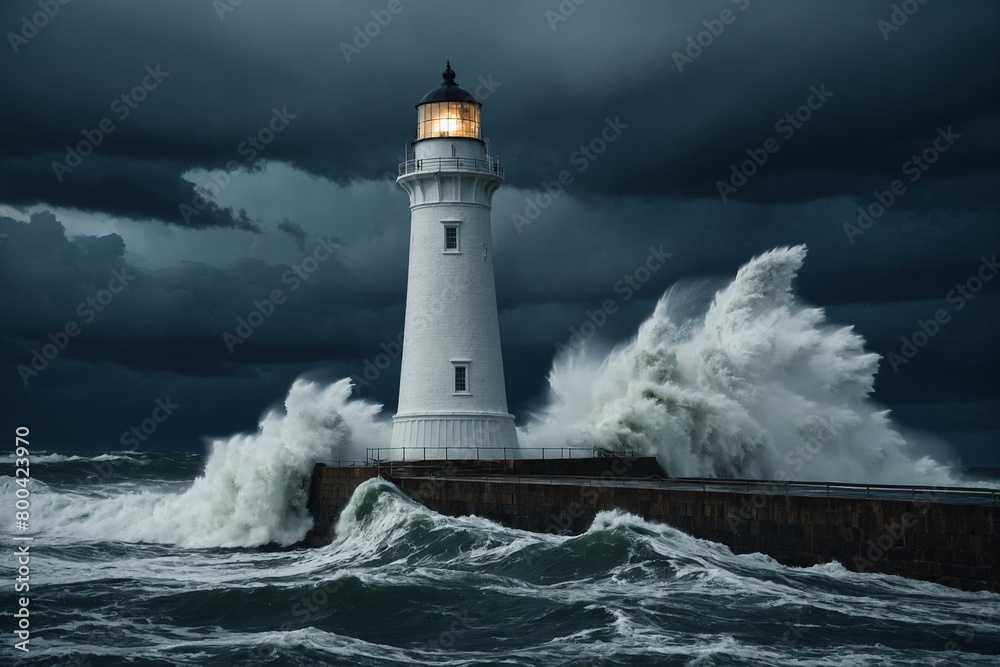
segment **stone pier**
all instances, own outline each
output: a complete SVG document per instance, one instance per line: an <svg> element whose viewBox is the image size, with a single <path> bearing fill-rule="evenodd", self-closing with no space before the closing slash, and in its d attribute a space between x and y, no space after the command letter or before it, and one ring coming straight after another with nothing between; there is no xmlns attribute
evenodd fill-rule
<svg viewBox="0 0 1000 667"><path fill-rule="evenodd" d="M997 492L967 492L925 488L828 485L801 486L776 482L667 479L653 458L603 457L571 460L437 461L349 468L317 466L312 476L309 507L316 524L306 543L325 544L332 540L337 517L359 484L378 475L386 478L414 500L439 513L452 516L477 515L511 527L537 532L576 534L585 531L599 511L617 509L673 526L695 537L725 544L736 553L762 552L789 566L809 566L836 560L852 571L893 574L940 583L967 590L997 590L1000 585L1000 531Z"/></svg>

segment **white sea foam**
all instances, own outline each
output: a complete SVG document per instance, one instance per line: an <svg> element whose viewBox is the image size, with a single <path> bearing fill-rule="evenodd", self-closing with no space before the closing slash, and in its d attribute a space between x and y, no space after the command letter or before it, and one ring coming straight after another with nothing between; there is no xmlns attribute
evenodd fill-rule
<svg viewBox="0 0 1000 667"><path fill-rule="evenodd" d="M31 464L79 462L83 461L100 462L126 460L142 464L142 462L140 458L117 452L109 452L93 456L82 456L74 454L70 455L38 451L32 453L30 458ZM13 452L5 457L6 461L13 463L17 457Z"/></svg>
<svg viewBox="0 0 1000 667"><path fill-rule="evenodd" d="M806 246L778 248L748 261L730 284L717 292L706 313L693 318L685 317L692 295L685 288L674 288L660 299L652 316L642 324L635 339L602 357L585 348L558 357L550 374L551 402L522 433L523 446L603 446L655 455L671 475L929 484L957 484L947 469L929 458L914 455L883 409L871 400L879 356L864 349L864 340L849 327L828 324L822 309L805 306L794 296L792 283L806 256Z"/></svg>
<svg viewBox="0 0 1000 667"><path fill-rule="evenodd" d="M32 454L31 462L35 464L46 463L55 463L72 462L88 460L88 458L75 455L66 455L54 453L37 452ZM5 457L6 461L13 463L17 457L12 453Z"/></svg>
<svg viewBox="0 0 1000 667"><path fill-rule="evenodd" d="M374 419L382 406L350 399L351 383L345 379L324 387L311 382L296 380L285 401L285 413L270 411L261 419L257 433L241 434L214 441L204 471L187 490L179 493L129 493L98 499L70 493L42 495L35 500L46 504L36 523L41 529L99 539L180 544L188 547L251 546L274 542L285 546L303 538L312 522L305 508L307 489L305 483L316 461L364 458L364 447L379 446L388 439L387 426Z"/></svg>

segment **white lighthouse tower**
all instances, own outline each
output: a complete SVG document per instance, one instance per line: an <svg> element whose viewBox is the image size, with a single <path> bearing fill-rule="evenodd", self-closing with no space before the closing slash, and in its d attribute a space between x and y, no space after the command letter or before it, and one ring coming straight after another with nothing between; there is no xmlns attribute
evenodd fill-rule
<svg viewBox="0 0 1000 667"><path fill-rule="evenodd" d="M398 412L393 418L392 447L425 448L428 459L446 454L438 448L517 448L514 420L507 407L493 269L490 214L492 197L503 181L503 171L482 137L480 120L481 102L455 82L455 73L448 62L441 85L427 93L416 106L418 119L413 158L400 164L397 182L410 195L411 223L407 292ZM446 452L449 458L462 458L463 449ZM409 452L407 456L421 456L420 452Z"/></svg>

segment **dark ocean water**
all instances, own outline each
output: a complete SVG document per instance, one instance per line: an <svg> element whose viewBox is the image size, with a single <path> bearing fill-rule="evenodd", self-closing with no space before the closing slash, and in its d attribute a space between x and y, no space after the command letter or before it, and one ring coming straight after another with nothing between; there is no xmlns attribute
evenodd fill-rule
<svg viewBox="0 0 1000 667"><path fill-rule="evenodd" d="M7 557L3 559L5 638L0 663L42 665L427 665L444 666L529 665L769 665L1000 665L1000 595L966 592L897 577L852 573L835 564L803 569L783 567L764 555L734 555L725 547L622 513L602 513L587 533L574 537L533 534L506 528L480 518L445 518L411 502L386 482L372 481L358 489L340 524L336 543L321 549L266 554L252 548L178 546L178 511L194 530L228 521L254 523L255 517L187 491L206 463L203 456L147 453L33 456L30 625L30 655L15 650L10 625L17 598L12 590L16 567L14 533L4 528ZM4 498L13 513L15 483L9 475L3 478ZM302 507L282 508L295 520Z"/></svg>

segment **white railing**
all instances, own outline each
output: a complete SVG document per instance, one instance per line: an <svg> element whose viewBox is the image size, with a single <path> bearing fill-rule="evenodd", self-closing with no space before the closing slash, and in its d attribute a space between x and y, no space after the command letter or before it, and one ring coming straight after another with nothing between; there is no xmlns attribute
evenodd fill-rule
<svg viewBox="0 0 1000 667"><path fill-rule="evenodd" d="M408 160L399 164L399 177L410 173L425 172L458 171L493 174L503 178L505 169L500 165L498 160L491 158L485 159L462 157L438 157L436 158L425 158Z"/></svg>

